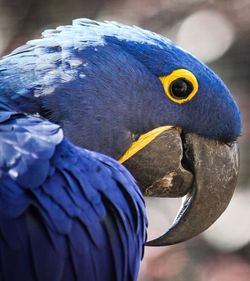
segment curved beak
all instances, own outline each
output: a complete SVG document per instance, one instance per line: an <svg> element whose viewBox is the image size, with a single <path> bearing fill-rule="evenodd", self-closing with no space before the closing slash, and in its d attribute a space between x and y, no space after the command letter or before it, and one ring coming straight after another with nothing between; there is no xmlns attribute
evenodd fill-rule
<svg viewBox="0 0 250 281"><path fill-rule="evenodd" d="M174 128L164 130L146 145L123 163L127 167L137 180L142 192L146 196L163 197L182 197L185 195L182 206L178 214L171 227L160 237L146 243L149 246L161 246L175 244L189 239L197 235L207 229L224 211L228 205L235 189L239 166L238 148L236 143L229 145L223 144L213 140L206 139L194 134L190 134L184 135Z"/></svg>

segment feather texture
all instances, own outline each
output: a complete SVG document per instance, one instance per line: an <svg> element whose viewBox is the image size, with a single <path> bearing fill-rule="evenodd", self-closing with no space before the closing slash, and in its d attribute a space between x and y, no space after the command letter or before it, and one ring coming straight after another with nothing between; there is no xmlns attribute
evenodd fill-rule
<svg viewBox="0 0 250 281"><path fill-rule="evenodd" d="M136 280L145 240L146 219L143 199L131 175L114 160L103 155L85 150L75 146L65 139L59 126L37 116L31 116L13 112L8 114L4 112L0 117L1 121L0 128L0 168L1 176L0 199L0 280L10 281L21 280L57 281L66 280Z"/></svg>

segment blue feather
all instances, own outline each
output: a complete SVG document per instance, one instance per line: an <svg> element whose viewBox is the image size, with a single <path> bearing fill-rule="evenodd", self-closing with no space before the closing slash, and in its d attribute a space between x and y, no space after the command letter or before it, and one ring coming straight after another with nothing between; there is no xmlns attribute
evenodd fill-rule
<svg viewBox="0 0 250 281"><path fill-rule="evenodd" d="M61 129L57 126L37 116L30 116L13 112L8 119L4 118L0 125L0 146L4 148L1 155L2 159L0 169L1 174L0 205L0 240L1 248L0 263L2 270L2 280L10 281L21 280L48 280L58 281L70 279L71 280L136 280L145 240L146 220L144 203L137 186L128 172L115 161L105 156L76 147L64 138ZM133 217L143 215L140 219Z"/></svg>
<svg viewBox="0 0 250 281"><path fill-rule="evenodd" d="M1 73L0 88L2 95L1 100L16 110L32 113L38 112L53 122L61 125L67 138L79 146L106 154L118 159L131 144L133 135L139 135L160 126L171 125L180 127L186 132L193 132L208 138L217 139L227 142L235 141L239 135L242 127L241 122L240 112L229 91L219 77L200 61L164 37L137 27L131 27L113 22L106 22L102 23L84 19L77 19L71 25L58 27L54 30L45 31L42 38L30 41L25 45L0 60L0 69ZM195 75L199 85L198 92L192 100L184 104L176 104L167 97L160 81L159 77L181 68L187 69Z"/></svg>

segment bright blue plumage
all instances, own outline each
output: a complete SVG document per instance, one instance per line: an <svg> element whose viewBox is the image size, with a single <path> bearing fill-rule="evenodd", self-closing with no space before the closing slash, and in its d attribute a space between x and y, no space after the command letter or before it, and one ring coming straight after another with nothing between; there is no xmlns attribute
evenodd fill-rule
<svg viewBox="0 0 250 281"><path fill-rule="evenodd" d="M137 275L144 244L146 222L143 199L132 177L116 162L105 156L75 147L63 137L61 129L57 126L43 119L14 112L1 112L0 138L1 156L0 163L1 177L0 200L0 247L1 251L0 260L1 267L0 280L61 280L135 280Z"/></svg>
<svg viewBox="0 0 250 281"><path fill-rule="evenodd" d="M111 22L101 23L83 19L73 21L73 25L59 27L55 30L48 30L43 33L43 38L31 41L0 61L0 73L1 77L0 90L7 103L20 110L34 113L38 112L63 127L65 135L72 141L80 146L104 153L114 157L118 159L131 144L133 137L167 124L181 127L186 132L194 132L209 138L218 139L228 142L234 141L239 135L241 130L241 122L239 110L226 86L216 75L202 63L192 56L176 46L168 40L154 33L135 27L130 27ZM159 75L166 75L179 68L184 68L193 72L196 76L199 83L199 91L192 101L181 105L173 102L166 97L159 79Z"/></svg>
<svg viewBox="0 0 250 281"><path fill-rule="evenodd" d="M184 132L194 132L205 137L231 142L238 138L241 128L241 120L238 108L228 90L221 80L203 64L165 38L148 31L111 22L101 23L80 18L71 25L43 32L43 38L31 41L0 60L0 123L0 170L1 174L0 203L0 280L31 280L136 280L145 238L146 220L143 199L131 176L116 161L95 152L101 152L118 159L138 136L160 126L171 125L181 127ZM193 72L199 83L199 91L191 101L180 105L168 100L158 76L167 75L178 68L184 68ZM91 153L83 148L97 151Z"/></svg>

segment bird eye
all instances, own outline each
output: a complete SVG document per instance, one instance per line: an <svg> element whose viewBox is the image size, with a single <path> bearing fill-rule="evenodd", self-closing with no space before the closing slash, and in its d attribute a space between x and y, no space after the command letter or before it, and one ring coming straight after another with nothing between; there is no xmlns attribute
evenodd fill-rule
<svg viewBox="0 0 250 281"><path fill-rule="evenodd" d="M183 69L179 69L174 71L170 74L165 76L160 77L160 81L162 82L166 95L173 101L180 104L186 102L190 100L194 97L198 90L198 83L196 78L193 73L187 70Z"/></svg>
<svg viewBox="0 0 250 281"><path fill-rule="evenodd" d="M193 87L192 83L184 78L178 78L171 83L169 89L170 87L170 92L173 97L177 99L186 99L191 93L193 89Z"/></svg>

